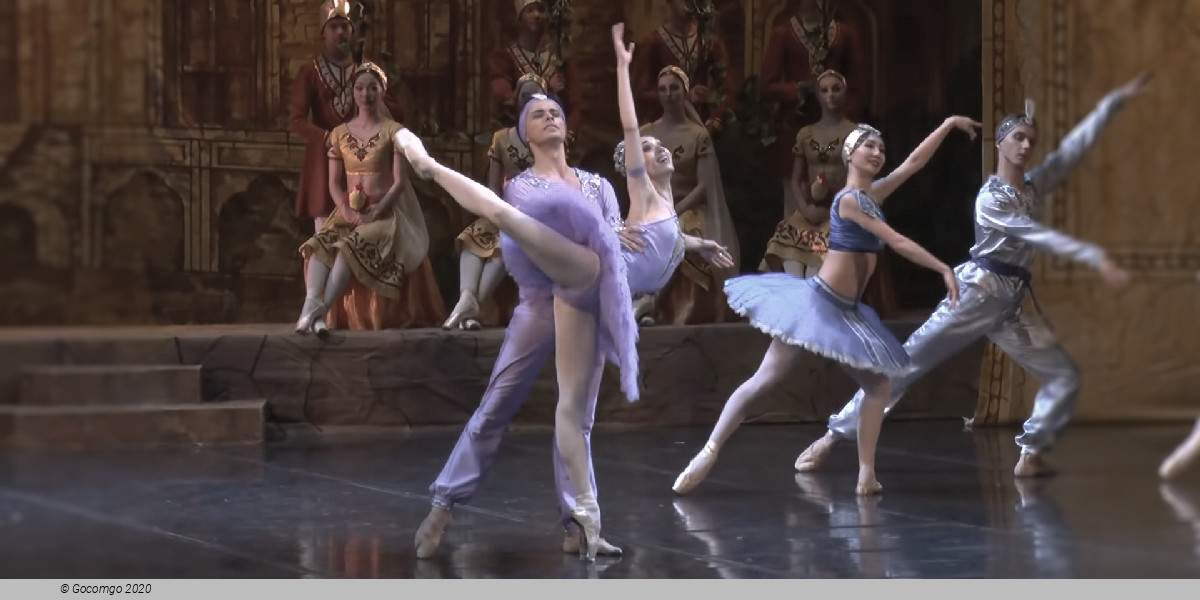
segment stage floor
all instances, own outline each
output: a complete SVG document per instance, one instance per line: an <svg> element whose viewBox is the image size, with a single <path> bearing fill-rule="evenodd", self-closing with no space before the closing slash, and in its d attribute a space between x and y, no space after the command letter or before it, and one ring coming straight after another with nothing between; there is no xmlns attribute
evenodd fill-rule
<svg viewBox="0 0 1200 600"><path fill-rule="evenodd" d="M1084 578L1200 577L1200 469L1167 486L1154 476L1159 461L1187 434L1189 425L1083 426L1070 430L1052 458L1063 474L1042 484L1016 487L1010 472L1016 457L1011 428L965 432L957 421L892 422L884 429L879 466L884 497L860 502L853 496L855 453L843 445L823 473L797 476L791 466L795 456L821 429L814 425L751 425L736 434L707 482L685 500L674 497L669 485L707 435L707 428L598 429L594 441L606 537L627 550L623 559L601 559L591 568L561 553L549 461L550 431L540 428L513 432L476 501L458 509L436 560L418 561L413 557L413 533L428 509L427 490L460 431L456 428L383 435L318 436L294 429L285 441L253 447L7 453L0 469L0 578L330 577L701 578L911 577Z"/></svg>

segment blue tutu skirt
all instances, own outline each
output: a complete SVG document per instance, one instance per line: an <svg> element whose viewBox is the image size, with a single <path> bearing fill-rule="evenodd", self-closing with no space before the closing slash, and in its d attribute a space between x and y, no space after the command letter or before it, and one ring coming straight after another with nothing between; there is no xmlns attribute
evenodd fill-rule
<svg viewBox="0 0 1200 600"><path fill-rule="evenodd" d="M768 273L742 276L727 280L724 287L730 307L739 314L747 318L754 327L782 342L799 347L851 367L892 377L908 373L914 370L909 356L899 341L882 323L876 312L869 306L837 294L819 277L802 278L785 273Z"/></svg>

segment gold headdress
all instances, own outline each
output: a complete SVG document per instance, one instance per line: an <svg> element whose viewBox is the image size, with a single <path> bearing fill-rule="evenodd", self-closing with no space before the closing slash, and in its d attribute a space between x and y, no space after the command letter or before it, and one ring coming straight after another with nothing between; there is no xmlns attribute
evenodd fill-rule
<svg viewBox="0 0 1200 600"><path fill-rule="evenodd" d="M660 70L658 75L660 78L664 75L669 73L680 79L683 85L684 91L686 93L690 91L690 81L688 76L680 67L673 65L669 65Z"/></svg>
<svg viewBox="0 0 1200 600"><path fill-rule="evenodd" d="M356 67L352 76L351 81L355 81L361 73L372 73L380 80L381 86L385 91L387 88L387 76L383 69L378 65L369 61L365 61Z"/></svg>
<svg viewBox="0 0 1200 600"><path fill-rule="evenodd" d="M827 69L816 77L817 78L813 81L818 84L820 80L828 76L834 77L840 81L844 85L842 86L847 86L847 81L844 75L837 71L833 69Z"/></svg>
<svg viewBox="0 0 1200 600"><path fill-rule="evenodd" d="M537 73L529 72L518 78L514 87L514 91L521 86L522 83L528 82L532 82L536 84L544 91L548 91L548 85L545 79Z"/></svg>
<svg viewBox="0 0 1200 600"><path fill-rule="evenodd" d="M325 0L321 5L319 13L320 27L322 31L328 22L336 18L343 18L349 20L353 0Z"/></svg>
<svg viewBox="0 0 1200 600"><path fill-rule="evenodd" d="M864 141L872 135L882 137L881 132L870 125L859 123L846 137L842 146L842 157L844 162L848 162L850 156Z"/></svg>
<svg viewBox="0 0 1200 600"><path fill-rule="evenodd" d="M542 0L515 0L515 9L518 17L528 5L540 2Z"/></svg>
<svg viewBox="0 0 1200 600"><path fill-rule="evenodd" d="M1036 122L1034 118L1035 105L1033 99L1025 99L1024 114L1012 116L1005 118L998 126L995 133L995 143L998 144L1019 125L1026 125L1032 127L1036 127Z"/></svg>

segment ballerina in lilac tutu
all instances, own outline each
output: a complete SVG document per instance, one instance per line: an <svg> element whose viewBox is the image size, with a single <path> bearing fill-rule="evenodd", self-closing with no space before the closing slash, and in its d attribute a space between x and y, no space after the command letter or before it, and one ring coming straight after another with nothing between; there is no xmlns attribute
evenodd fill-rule
<svg viewBox="0 0 1200 600"><path fill-rule="evenodd" d="M590 430L589 411L593 409L605 357L620 366L620 387L631 403L638 399L636 337L625 265L618 236L598 201L607 182L595 175L570 168L566 163L564 145L566 130L562 106L543 95L535 94L518 119L518 136L528 142L534 156L534 165L513 178L506 187L503 201L488 188L436 162L429 156L420 140L406 128L396 133L395 140L418 174L439 183L463 208L494 223L502 232L500 244L506 267L520 288L522 303L552 296L553 332L558 389L555 429L556 449L564 464L567 482L576 495L568 518L582 532L583 542L577 545L580 556L594 560L600 545L600 518L585 427ZM428 556L436 546L449 519L449 509L436 505L417 535L418 557ZM447 476L452 480L465 476L476 482L483 468Z"/></svg>
<svg viewBox="0 0 1200 600"><path fill-rule="evenodd" d="M698 252L718 269L731 269L734 265L732 256L726 247L715 241L684 234L674 207L671 180L674 168L671 150L654 137L641 137L638 125L629 71L634 45L623 42L624 23L612 25L612 38L617 61L618 102L624 138L617 146L614 155L614 166L627 178L630 206L625 222L627 227L635 228L643 235L641 251L625 246L623 254L627 267L630 290L634 295L657 293L666 285L683 259L685 251ZM639 148L640 152L625 152L630 147Z"/></svg>
<svg viewBox="0 0 1200 600"><path fill-rule="evenodd" d="M690 492L709 474L721 447L743 421L750 405L782 380L804 349L838 362L866 393L858 436L859 472L856 490L859 495L882 493L874 469L876 444L889 392L889 378L911 369L909 358L899 341L884 327L875 311L860 301L864 288L876 265L876 254L887 245L910 261L940 273L949 291L950 303L957 303L958 289L952 269L920 246L891 228L885 221L880 205L895 189L924 166L951 130L961 129L973 140L981 124L966 117L950 117L924 140L893 173L874 181L884 163L884 143L880 131L861 123L844 140L841 151L849 171L845 189L836 194L830 209L831 230L828 256L815 277L801 278L785 273L754 274L726 280L725 290L730 307L773 338L758 371L736 389L728 400L706 445L674 482L673 490L680 495Z"/></svg>

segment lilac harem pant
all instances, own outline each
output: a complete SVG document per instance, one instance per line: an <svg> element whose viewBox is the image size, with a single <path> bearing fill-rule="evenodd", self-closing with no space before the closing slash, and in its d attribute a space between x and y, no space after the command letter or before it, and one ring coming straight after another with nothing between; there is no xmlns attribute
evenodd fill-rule
<svg viewBox="0 0 1200 600"><path fill-rule="evenodd" d="M555 343L552 297L549 290L524 293L509 324L487 388L479 405L467 424L442 471L430 488L434 504L447 508L470 500L490 468L509 425L525 401L535 381L553 354ZM570 484L566 468L552 437L553 462L561 522L565 527L575 506L575 491ZM589 391L589 400L582 426L589 457L591 452L590 437L605 357L599 354L596 358L594 388ZM589 474L593 491L597 489L593 467Z"/></svg>

